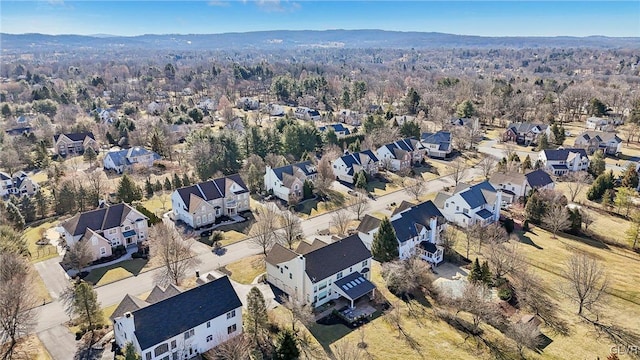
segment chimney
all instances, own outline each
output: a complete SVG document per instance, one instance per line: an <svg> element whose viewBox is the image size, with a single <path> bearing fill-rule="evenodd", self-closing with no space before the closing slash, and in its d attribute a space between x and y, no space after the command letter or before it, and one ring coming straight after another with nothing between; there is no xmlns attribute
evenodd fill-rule
<svg viewBox="0 0 640 360"><path fill-rule="evenodd" d="M196 270L195 274L196 272L196 278L199 278L200 277L200 273L199 270Z"/></svg>
<svg viewBox="0 0 640 360"><path fill-rule="evenodd" d="M125 312L124 314L126 318L131 318L132 315L131 312Z"/></svg>
<svg viewBox="0 0 640 360"><path fill-rule="evenodd" d="M500 212L502 204L502 190L498 189L496 194L496 198L494 206L494 221L499 221L500 217Z"/></svg>
<svg viewBox="0 0 640 360"><path fill-rule="evenodd" d="M437 223L437 217L433 216L430 219L429 228L430 226L429 240L431 243L436 244Z"/></svg>

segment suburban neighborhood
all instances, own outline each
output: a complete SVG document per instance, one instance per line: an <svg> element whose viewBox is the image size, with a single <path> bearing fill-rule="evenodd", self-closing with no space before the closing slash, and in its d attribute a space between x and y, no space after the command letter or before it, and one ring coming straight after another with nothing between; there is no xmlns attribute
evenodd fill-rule
<svg viewBox="0 0 640 360"><path fill-rule="evenodd" d="M219 34L220 45L202 35L162 35L127 37L69 35L70 39L30 34L4 34L0 83L0 339L2 359L68 360L299 359L635 359L640 345L640 181L640 65L637 44L620 38L579 40L524 37L520 39L451 36L451 46L404 32L345 30L341 37L293 32ZM213 2L207 6L218 9L241 5ZM284 1L269 14L286 13Z"/></svg>

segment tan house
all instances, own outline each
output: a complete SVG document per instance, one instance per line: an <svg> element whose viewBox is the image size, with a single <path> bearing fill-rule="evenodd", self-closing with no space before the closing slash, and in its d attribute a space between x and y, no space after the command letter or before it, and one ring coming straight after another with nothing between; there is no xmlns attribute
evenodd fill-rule
<svg viewBox="0 0 640 360"><path fill-rule="evenodd" d="M148 238L148 218L126 203L114 204L78 214L63 222L60 226L64 229L63 234L67 246L71 246L80 241L88 241L95 260L112 255L112 247L123 245L128 247L134 246Z"/></svg>
<svg viewBox="0 0 640 360"><path fill-rule="evenodd" d="M266 191L272 191L273 195L287 202L293 199L302 200L304 195L303 190L305 180L314 181L317 174L316 166L309 161L306 161L277 168L272 168L267 165L264 179L264 183Z"/></svg>
<svg viewBox="0 0 640 360"><path fill-rule="evenodd" d="M6 197L10 195L20 196L25 195L31 196L39 189L39 185L34 181L24 172L20 171L12 176L3 172L0 172L0 197Z"/></svg>
<svg viewBox="0 0 640 360"><path fill-rule="evenodd" d="M83 154L86 149L90 147L97 152L99 148L98 144L95 139L94 134L90 132L84 132L82 133L77 133L59 134L54 136L54 149L55 153L61 156L74 156Z"/></svg>

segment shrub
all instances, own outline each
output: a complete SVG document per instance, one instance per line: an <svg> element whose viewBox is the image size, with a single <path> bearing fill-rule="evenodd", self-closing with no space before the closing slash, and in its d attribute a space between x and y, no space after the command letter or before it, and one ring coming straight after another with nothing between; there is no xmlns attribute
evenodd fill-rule
<svg viewBox="0 0 640 360"><path fill-rule="evenodd" d="M507 233L510 234L514 231L514 223L513 219L509 218L506 218L503 224L504 227Z"/></svg>
<svg viewBox="0 0 640 360"><path fill-rule="evenodd" d="M508 288L503 288L498 291L498 297L502 300L507 301L511 299L512 295L512 293L510 289Z"/></svg>
<svg viewBox="0 0 640 360"><path fill-rule="evenodd" d="M530 230L529 224L529 220L525 220L523 224L523 231L527 232L528 231Z"/></svg>
<svg viewBox="0 0 640 360"><path fill-rule="evenodd" d="M79 330L75 332L75 340L78 341L81 339L84 334L85 333L81 330Z"/></svg>

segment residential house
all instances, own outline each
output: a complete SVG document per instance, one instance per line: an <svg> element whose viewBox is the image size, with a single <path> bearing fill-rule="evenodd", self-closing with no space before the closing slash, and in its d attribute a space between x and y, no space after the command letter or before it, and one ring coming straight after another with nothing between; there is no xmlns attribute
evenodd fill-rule
<svg viewBox="0 0 640 360"><path fill-rule="evenodd" d="M502 203L512 203L520 199L525 197L534 189L542 190L543 189L553 189L555 185L549 174L542 169L538 169L525 174L517 172L498 173L494 173L489 180L489 183L496 189L502 190Z"/></svg>
<svg viewBox="0 0 640 360"><path fill-rule="evenodd" d="M382 106L376 104L372 104L367 106L366 111L367 114L380 114L384 111L383 110Z"/></svg>
<svg viewBox="0 0 640 360"><path fill-rule="evenodd" d="M411 122L416 120L416 118L415 116L407 115L396 115L390 120L393 125L394 121L398 126L402 126L404 123L408 121Z"/></svg>
<svg viewBox="0 0 640 360"><path fill-rule="evenodd" d="M199 102L196 106L198 108L206 112L211 112L216 111L217 107L217 103L215 102L210 98L207 98L200 101Z"/></svg>
<svg viewBox="0 0 640 360"><path fill-rule="evenodd" d="M586 171L589 166L589 160L585 149L575 148L569 148L565 149L561 148L556 150L541 150L538 156L538 160L543 164L543 168L553 174L559 176L564 175L569 172L578 171Z"/></svg>
<svg viewBox="0 0 640 360"><path fill-rule="evenodd" d="M340 122L355 126L357 126L361 125L361 123L362 115L356 111L351 110L347 109L343 109L338 112L337 117L337 118Z"/></svg>
<svg viewBox="0 0 640 360"><path fill-rule="evenodd" d="M33 128L29 126L26 126L22 127L18 127L10 129L5 130L6 134L11 136L28 135L32 132Z"/></svg>
<svg viewBox="0 0 640 360"><path fill-rule="evenodd" d="M502 191L493 187L488 180L475 185L471 185L464 183L459 183L456 187L452 194L440 192L436 195L434 202L447 220L465 228L478 222L483 226L499 221L502 201Z"/></svg>
<svg viewBox="0 0 640 360"><path fill-rule="evenodd" d="M24 195L31 196L39 189L39 185L33 180L23 171L11 175L0 171L0 197L7 197L11 195L20 196Z"/></svg>
<svg viewBox="0 0 640 360"><path fill-rule="evenodd" d="M477 118L463 118L455 117L450 120L451 125L456 126L469 128L471 130L475 131L479 130L480 126L479 125L479 119Z"/></svg>
<svg viewBox="0 0 640 360"><path fill-rule="evenodd" d="M307 108L309 107L297 107L294 113L294 116L299 119L313 121L318 121L322 118L318 110Z"/></svg>
<svg viewBox="0 0 640 360"><path fill-rule="evenodd" d="M106 153L103 159L103 166L105 170L112 170L118 173L122 173L126 171L131 171L134 166L136 165L148 168L152 166L155 160L161 160L161 156L154 152L141 147L132 147L134 148L112 151Z"/></svg>
<svg viewBox="0 0 640 360"><path fill-rule="evenodd" d="M550 127L544 124L524 123L511 123L502 135L502 141L507 142L515 142L520 145L529 146L530 144L537 143L540 136L544 133L548 138L550 134Z"/></svg>
<svg viewBox="0 0 640 360"><path fill-rule="evenodd" d="M584 148L588 154L592 154L597 150L602 150L605 154L615 155L619 154L621 151L623 140L613 132L585 131L578 135L573 145L577 148Z"/></svg>
<svg viewBox="0 0 640 360"><path fill-rule="evenodd" d="M54 151L61 156L73 156L83 154L86 149L90 147L97 152L99 151L99 147L92 132L84 132L82 133L77 133L59 134L54 136Z"/></svg>
<svg viewBox="0 0 640 360"><path fill-rule="evenodd" d="M269 104L268 107L269 115L272 116L284 116L285 114L285 110L283 106L276 104Z"/></svg>
<svg viewBox="0 0 640 360"><path fill-rule="evenodd" d="M112 247L122 245L127 246L134 246L148 238L148 218L144 215L126 203L120 203L77 214L71 218L61 223L64 238L67 246L71 246L80 241L88 241L93 254L93 260L112 255Z"/></svg>
<svg viewBox="0 0 640 360"><path fill-rule="evenodd" d="M236 107L241 109L248 110L255 110L259 109L260 105L260 103L258 99L247 97L240 97L236 102Z"/></svg>
<svg viewBox="0 0 640 360"><path fill-rule="evenodd" d="M266 258L267 281L294 299L318 307L330 301L343 297L350 301L352 308L355 301L364 296L372 294L375 288L370 279L372 261L370 252L360 239L357 233L348 237L329 244L316 239L310 244L304 241L293 251L279 244L274 245Z"/></svg>
<svg viewBox="0 0 640 360"><path fill-rule="evenodd" d="M264 178L265 190L272 191L275 196L285 201L290 201L293 197L299 200L303 198L303 187L306 180L314 181L317 175L317 169L310 161L306 161L277 168L266 167L266 171Z"/></svg>
<svg viewBox="0 0 640 360"><path fill-rule="evenodd" d="M196 229L214 224L219 217L224 216L232 217L238 215L238 213L249 210L249 190L238 174L227 176L176 189L171 195L172 209L174 220L179 220Z"/></svg>
<svg viewBox="0 0 640 360"><path fill-rule="evenodd" d="M443 261L443 249L439 244L441 232L446 228L446 222L444 216L432 201L428 201L415 205L404 201L393 213L390 220L396 234L400 259L405 259L415 255L436 266ZM370 215L365 215L357 230L364 244L371 250L373 239L379 228L380 221Z"/></svg>
<svg viewBox="0 0 640 360"><path fill-rule="evenodd" d="M149 303L127 295L120 304L112 318L115 342L123 350L130 342L143 360L178 360L195 358L222 343L242 333L242 304L228 277L224 277L210 281L189 290L162 299L156 302Z"/></svg>
<svg viewBox="0 0 640 360"><path fill-rule="evenodd" d="M355 177L358 172L363 171L371 176L378 174L379 160L370 149L356 153L348 153L334 161L332 165L334 174L338 180L344 181L351 184L355 183Z"/></svg>
<svg viewBox="0 0 640 360"><path fill-rule="evenodd" d="M413 138L405 138L392 143L386 144L377 149L376 153L378 158L384 167L392 171L397 171L411 168L413 164L418 163L422 161L427 150L420 140Z"/></svg>
<svg viewBox="0 0 640 360"><path fill-rule="evenodd" d="M94 109L92 109L89 113L89 115L93 116L97 116L97 118L101 120L99 121L105 124L110 124L114 122L117 118L117 113L115 109L115 108L104 109L99 107L98 107Z"/></svg>
<svg viewBox="0 0 640 360"><path fill-rule="evenodd" d="M422 133L421 138L421 143L425 146L426 150L426 154L430 157L439 158L445 158L449 156L453 150L451 136L451 132L447 131L439 131L435 133Z"/></svg>
<svg viewBox="0 0 640 360"><path fill-rule="evenodd" d="M336 135L338 139L339 139L351 134L350 130L349 129L345 127L340 123L335 123L337 124L332 124L325 126L320 126L318 129L320 132L331 131L335 132Z"/></svg>

